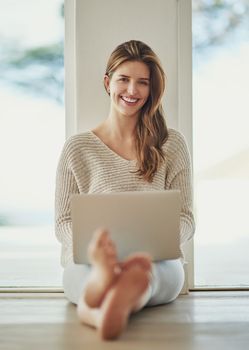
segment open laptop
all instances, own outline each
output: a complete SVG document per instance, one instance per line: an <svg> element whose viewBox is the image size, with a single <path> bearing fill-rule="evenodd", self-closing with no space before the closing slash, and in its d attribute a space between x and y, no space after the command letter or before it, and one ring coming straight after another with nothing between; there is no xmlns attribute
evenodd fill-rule
<svg viewBox="0 0 249 350"><path fill-rule="evenodd" d="M180 191L172 190L165 191L110 193L84 194L72 195L71 200L71 208L73 235L73 252L74 262L80 264L89 263L87 255L87 248L93 233L96 229L100 227L108 229L112 238L116 245L119 259L121 260L125 258L130 254L136 252L145 252L149 253L154 261L179 258L181 254L180 249L180 239L179 235L180 227Z"/></svg>

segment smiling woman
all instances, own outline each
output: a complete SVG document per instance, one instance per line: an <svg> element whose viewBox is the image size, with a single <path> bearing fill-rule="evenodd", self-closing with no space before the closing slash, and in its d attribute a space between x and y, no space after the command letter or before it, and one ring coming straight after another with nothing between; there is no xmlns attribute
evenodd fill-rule
<svg viewBox="0 0 249 350"><path fill-rule="evenodd" d="M181 211L180 218L180 246L193 237L194 231L194 221L192 209L192 194L191 163L188 148L183 135L174 129L168 129L165 122L161 101L164 91L164 72L156 55L149 46L139 40L131 40L119 45L112 53L108 62L104 81L105 87L110 97L110 105L108 117L94 129L74 135L67 140L62 151L57 170L55 203L56 213L55 217L56 235L62 245L61 262L64 269L63 279L64 293L70 301L78 305L77 312L81 321L98 329L104 339L114 338L121 334L127 324L129 315L141 309L146 305L158 305L173 301L181 291L184 281L183 265L184 261L183 251L180 259L153 261L148 252L133 254L122 261L118 260L117 249L107 229L97 227L89 244L88 253L90 264L74 264L71 201L72 195L114 192L141 191L160 191L179 190ZM152 230L149 234L150 239L155 239ZM162 238L158 244L166 244Z"/></svg>

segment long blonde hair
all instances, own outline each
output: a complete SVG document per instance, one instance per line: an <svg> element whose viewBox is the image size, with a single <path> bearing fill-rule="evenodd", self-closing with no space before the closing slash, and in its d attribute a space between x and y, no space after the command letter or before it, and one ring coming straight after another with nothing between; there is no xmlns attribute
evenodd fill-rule
<svg viewBox="0 0 249 350"><path fill-rule="evenodd" d="M165 75L160 62L157 56L152 50L151 48L141 41L131 40L120 45L113 51L107 63L106 74L110 78L119 65L127 61L139 61L144 63L148 66L150 73L150 91L149 96L145 104L142 108L140 112L136 129L136 144L137 164L138 170L135 172L146 181L151 182L153 181L154 176L164 160L165 156L162 147L166 141L168 136L168 132L165 120L161 102L165 87Z"/></svg>

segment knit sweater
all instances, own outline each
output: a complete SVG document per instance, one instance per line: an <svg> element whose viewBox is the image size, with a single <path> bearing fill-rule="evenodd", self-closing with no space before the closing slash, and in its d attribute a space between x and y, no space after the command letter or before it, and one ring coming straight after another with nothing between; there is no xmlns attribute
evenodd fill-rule
<svg viewBox="0 0 249 350"><path fill-rule="evenodd" d="M55 210L55 230L57 238L62 243L61 260L62 267L73 261L72 246L72 223L70 209L70 198L71 194L85 193L89 194L92 193L136 191L146 191L179 189L181 194L180 236L181 248L185 242L193 236L194 232L194 221L192 209L192 177L190 155L183 135L174 129L169 129L169 136L163 147L165 154L165 160L155 175L152 182L150 183L140 178L135 172L137 169L135 160L126 160L113 151L98 138L93 132L89 131L72 136L66 141L59 160L56 177Z"/></svg>

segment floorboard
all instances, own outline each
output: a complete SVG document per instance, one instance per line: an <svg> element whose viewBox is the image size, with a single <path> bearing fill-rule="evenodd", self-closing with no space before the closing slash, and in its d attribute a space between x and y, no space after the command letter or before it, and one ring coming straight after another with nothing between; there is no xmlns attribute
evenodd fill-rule
<svg viewBox="0 0 249 350"><path fill-rule="evenodd" d="M215 349L220 350L245 350L249 348L249 292L193 292L188 295L182 295L173 303L159 307L147 308L132 316L127 329L119 340L105 342L100 340L95 329L79 324L75 311L75 306L67 302L62 293L44 294L4 294L0 294L0 350L38 350L42 349L51 350L67 349L102 350L108 349L123 350L197 350Z"/></svg>

